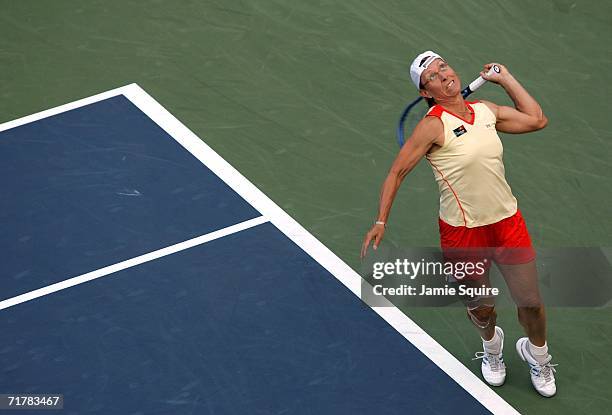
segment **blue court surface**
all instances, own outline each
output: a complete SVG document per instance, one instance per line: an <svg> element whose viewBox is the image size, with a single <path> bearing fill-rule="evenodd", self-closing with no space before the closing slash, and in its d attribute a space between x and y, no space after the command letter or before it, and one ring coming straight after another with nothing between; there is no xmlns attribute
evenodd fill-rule
<svg viewBox="0 0 612 415"><path fill-rule="evenodd" d="M448 414L515 413L513 409L394 307L370 308L359 299L360 277L301 227L135 84L0 126L0 241L2 290L0 296L0 393L36 394L63 393L65 414Z"/></svg>

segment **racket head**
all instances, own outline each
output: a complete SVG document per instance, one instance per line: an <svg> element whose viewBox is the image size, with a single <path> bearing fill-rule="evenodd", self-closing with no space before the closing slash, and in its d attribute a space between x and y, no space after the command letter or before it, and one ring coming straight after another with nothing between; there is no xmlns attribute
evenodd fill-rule
<svg viewBox="0 0 612 415"><path fill-rule="evenodd" d="M406 140L412 133L419 121L421 121L429 109L429 106L426 100L421 97L410 104L406 107L398 125L397 135L398 143L401 149Z"/></svg>

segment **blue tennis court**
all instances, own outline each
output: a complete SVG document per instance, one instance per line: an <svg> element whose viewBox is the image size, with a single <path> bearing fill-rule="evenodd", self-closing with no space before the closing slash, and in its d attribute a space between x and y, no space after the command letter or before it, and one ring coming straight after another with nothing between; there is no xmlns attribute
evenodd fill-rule
<svg viewBox="0 0 612 415"><path fill-rule="evenodd" d="M137 86L130 85L0 126L0 240L2 289L0 299L0 393L64 394L64 414L446 414L515 413L511 407L394 307L370 308L357 297L361 278Z"/></svg>

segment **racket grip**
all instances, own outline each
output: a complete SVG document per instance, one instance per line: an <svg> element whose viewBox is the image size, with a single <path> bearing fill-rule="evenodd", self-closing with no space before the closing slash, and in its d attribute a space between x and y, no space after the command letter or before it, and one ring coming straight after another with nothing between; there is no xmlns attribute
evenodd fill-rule
<svg viewBox="0 0 612 415"><path fill-rule="evenodd" d="M480 76L470 83L468 87L470 92L473 92L479 88L485 83L486 83L486 80ZM494 73L500 73L500 69L498 65L493 65L489 71L488 71L487 75L491 75Z"/></svg>

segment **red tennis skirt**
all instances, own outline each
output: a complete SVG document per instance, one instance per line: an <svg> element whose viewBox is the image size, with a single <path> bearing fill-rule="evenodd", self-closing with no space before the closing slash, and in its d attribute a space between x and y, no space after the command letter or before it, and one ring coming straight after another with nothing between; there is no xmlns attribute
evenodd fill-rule
<svg viewBox="0 0 612 415"><path fill-rule="evenodd" d="M498 222L492 224L471 228L463 226L451 226L439 218L439 224L441 247L446 261L455 262L483 262L488 270L492 261L497 263L510 265L527 263L533 261L536 257L526 225L519 209L515 214Z"/></svg>

